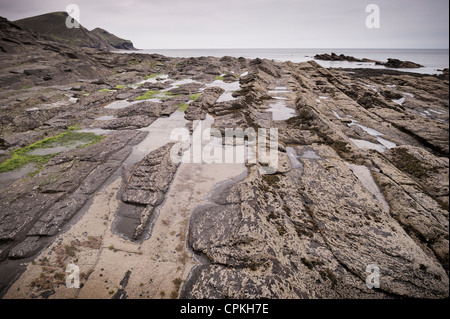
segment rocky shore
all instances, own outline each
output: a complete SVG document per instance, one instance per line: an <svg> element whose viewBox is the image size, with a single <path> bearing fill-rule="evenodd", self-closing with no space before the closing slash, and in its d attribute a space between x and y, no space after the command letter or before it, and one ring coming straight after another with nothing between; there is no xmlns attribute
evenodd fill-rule
<svg viewBox="0 0 450 319"><path fill-rule="evenodd" d="M337 55L335 52L330 54L318 54L313 57L317 60L330 61L346 61L350 62L369 63L375 63L376 65L380 65L384 66L388 68L398 68L411 69L423 67L422 65L409 61L402 61L398 59L392 58L388 58L386 62L378 61L370 59L365 58L361 59L351 56L347 56L343 54Z"/></svg>
<svg viewBox="0 0 450 319"><path fill-rule="evenodd" d="M449 139L449 71L439 76L400 72L395 70L345 69L326 69L313 61L298 63L228 57L171 58L155 54L121 54L53 42L1 18L0 23L0 252L0 295L4 298L433 298L449 298ZM278 165L274 174L262 174L265 162L219 163L172 162L170 133L176 128L187 129L193 137L211 127L223 133L227 128L278 128ZM66 270L70 263L80 268L80 288L66 288ZM370 289L366 283L369 265L375 265L380 271L380 287Z"/></svg>

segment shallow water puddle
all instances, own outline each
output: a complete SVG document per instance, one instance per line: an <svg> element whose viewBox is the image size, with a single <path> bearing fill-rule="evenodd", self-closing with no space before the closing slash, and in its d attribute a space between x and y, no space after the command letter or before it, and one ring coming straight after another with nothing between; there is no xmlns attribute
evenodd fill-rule
<svg viewBox="0 0 450 319"><path fill-rule="evenodd" d="M101 116L94 119L94 120L99 121L107 121L112 120L117 118L116 116L110 115L104 115L106 116Z"/></svg>
<svg viewBox="0 0 450 319"><path fill-rule="evenodd" d="M149 78L143 80L134 84L129 85L132 89L136 89L140 87L142 84L149 83L163 83L169 81L168 77L170 77L166 74L157 74L159 75L149 77Z"/></svg>
<svg viewBox="0 0 450 319"><path fill-rule="evenodd" d="M404 98L397 99L393 99L392 102L397 103L395 104L401 105L405 102L405 98L403 97Z"/></svg>
<svg viewBox="0 0 450 319"><path fill-rule="evenodd" d="M195 264L195 260L191 258L192 253L186 249L185 238L188 231L189 220L192 209L206 200L209 193L219 184L228 184L238 176L246 177L247 169L243 163L222 164L218 163L193 163L190 157L190 163L181 162L166 194L164 202L156 208L149 222L149 228L144 234L144 240L141 245L143 256L139 257L140 263L130 259L129 265L141 269L132 276L127 288L127 293L132 294L133 276L135 276L134 285L138 286L141 281L140 277L152 278L152 283L147 289L152 297L157 297L161 290L168 291L173 286L172 282L177 276L186 279L191 269ZM149 134L140 144L136 145L125 164L135 163L152 151L170 142L170 134L173 128L183 128L190 122L184 119L184 112L175 111L169 118L160 118L148 127L140 130L149 132ZM196 135L206 135L215 119L208 114L205 120L198 122L191 135L191 139ZM207 142L202 140L202 145Z"/></svg>
<svg viewBox="0 0 450 319"><path fill-rule="evenodd" d="M269 90L268 93L270 94L285 93L289 93L292 92L285 87L276 87L272 90Z"/></svg>
<svg viewBox="0 0 450 319"><path fill-rule="evenodd" d="M372 136L383 136L384 134L376 130L369 127L364 126L360 124L356 124L356 121L353 120L351 124L350 122L348 125L350 127L354 125L358 126L359 127L367 133Z"/></svg>
<svg viewBox="0 0 450 319"><path fill-rule="evenodd" d="M413 98L414 98L414 94L405 92L400 93L405 97L403 97L399 99L394 99L391 101L399 105L403 105L404 101L405 103L406 97Z"/></svg>
<svg viewBox="0 0 450 319"><path fill-rule="evenodd" d="M377 141L386 148L388 149L395 148L397 145L393 142L383 138L380 136L384 136L384 134L374 129L358 124L355 124L354 122L349 124L349 126L354 125L356 125L362 129L367 133L372 136L376 137ZM368 142L365 144L368 145L367 143L371 143L371 144L376 145L376 144L366 141ZM361 146L361 141L360 144Z"/></svg>
<svg viewBox="0 0 450 319"><path fill-rule="evenodd" d="M79 98L71 97L70 97L68 101L69 102L73 104L77 103L78 99Z"/></svg>
<svg viewBox="0 0 450 319"><path fill-rule="evenodd" d="M45 104L43 104L40 108L36 107L34 107L26 109L26 111L36 111L42 109L42 110L47 109L60 108L58 107L66 106L69 104L73 104L77 103L78 99L79 98L76 98L71 95L66 94L65 96L69 99L65 100L60 100L53 103Z"/></svg>
<svg viewBox="0 0 450 319"><path fill-rule="evenodd" d="M268 111L272 112L272 120L277 121L279 121L286 120L295 116L296 116L296 111L293 109L286 106L286 102L282 101L277 101L279 102L271 103L270 102L269 107Z"/></svg>
<svg viewBox="0 0 450 319"><path fill-rule="evenodd" d="M433 110L435 109L428 109L429 111L439 115L446 114L444 112Z"/></svg>
<svg viewBox="0 0 450 319"><path fill-rule="evenodd" d="M35 149L27 154L34 155L45 155L54 154L66 151L72 149L73 149L84 144L86 144L80 141L71 146L59 146L48 148Z"/></svg>
<svg viewBox="0 0 450 319"><path fill-rule="evenodd" d="M1 187L5 187L9 184L23 177L29 173L36 171L37 167L33 164L35 163L30 163L23 166L22 167L11 171L0 173L0 185Z"/></svg>
<svg viewBox="0 0 450 319"><path fill-rule="evenodd" d="M340 116L337 112L333 110L332 112L337 119L341 120L344 118Z"/></svg>
<svg viewBox="0 0 450 319"><path fill-rule="evenodd" d="M136 84L152 83L156 83L160 82L163 83L169 81L169 75L165 74L156 74L156 75L148 77L148 78L141 81Z"/></svg>
<svg viewBox="0 0 450 319"><path fill-rule="evenodd" d="M170 84L171 86L171 88L164 90L170 90L179 86L192 83L199 83L199 82L189 78L185 78L187 79L177 80L174 81L174 82Z"/></svg>
<svg viewBox="0 0 450 319"><path fill-rule="evenodd" d="M184 117L184 112L176 111L168 117L161 117L159 118L147 127L139 129L141 131L145 131L150 133L141 142L134 147L132 152L128 159L124 163L128 165L139 161L151 152L165 145L170 142L170 136L173 129L186 127L188 121Z"/></svg>
<svg viewBox="0 0 450 319"><path fill-rule="evenodd" d="M352 120L352 122L347 124L350 128L353 126L357 126L370 135L376 138L380 144L373 143L365 140L349 138L358 148L365 149L373 149L382 152L388 149L395 148L397 145L393 142L383 138L380 136L384 136L384 134L372 128L364 126L365 125L357 124L357 120ZM338 119L342 119L336 111L332 111Z"/></svg>
<svg viewBox="0 0 450 319"><path fill-rule="evenodd" d="M159 90L158 89L159 93L153 95L152 98L144 99L131 102L126 101L130 104L125 103L122 105L114 105L106 108L114 108L114 109L126 107L133 103L138 102L143 100L152 102L157 103L162 103L163 99L171 98L166 93L182 85L193 83L199 83L199 82L189 78L178 80L171 80L167 74L160 74L149 78L139 82L136 84L130 86L134 89L137 89L141 85L145 83L164 83L169 82L170 86L167 88Z"/></svg>
<svg viewBox="0 0 450 319"><path fill-rule="evenodd" d="M390 141L380 137L377 137L378 142L388 149L391 149L397 147L396 143Z"/></svg>
<svg viewBox="0 0 450 319"><path fill-rule="evenodd" d="M301 158L310 159L323 159L313 150L305 150L300 156Z"/></svg>
<svg viewBox="0 0 450 319"><path fill-rule="evenodd" d="M110 291L119 285L126 271L132 269L126 289L129 298L138 298L144 290L148 298L161 298L161 291L170 292L173 288L173 280L177 278L186 279L195 263L191 252L186 249L186 240L191 210L206 199L211 190L219 183L229 183L246 176L248 170L243 163L229 164L207 164L181 163L166 194L164 202L156 208L153 217L149 221L152 226L148 233L144 233L145 238L142 243L132 242L113 232L112 224L120 207L120 186L123 182L119 172L115 175L95 194L91 203L82 217L65 231L59 234L60 240L54 242L53 246L42 252L41 256L45 256L59 243L70 243L76 238L84 238L89 235L101 237L102 247L88 249L89 254L80 254L77 258L82 272L88 269L96 275L90 277L80 290L70 290L72 298L111 298ZM175 111L170 117L160 118L147 127L140 130L149 132L148 136L139 144L134 147L132 153L126 161L129 164L135 163L150 152L169 142L172 128L183 128L188 122L184 117L184 112ZM22 294L28 290L24 288L36 276L31 269L15 283L24 289L13 289L13 293ZM210 127L214 120L209 114L202 123L202 132ZM55 289L53 298L67 296L67 288ZM40 266L36 265L35 270L41 272ZM119 257L121 262L117 263Z"/></svg>
<svg viewBox="0 0 450 319"><path fill-rule="evenodd" d="M239 81L235 81L233 82L227 83L221 80L216 80L211 83L205 85L205 87L201 88L199 91L201 92L207 88L208 87L214 87L216 86L221 88L225 90L225 91L217 100L217 102L224 102L238 99L232 96L233 92L234 92L240 89L240 85Z"/></svg>
<svg viewBox="0 0 450 319"><path fill-rule="evenodd" d="M363 82L358 82L361 84L367 87L376 92L378 92L378 90L377 86L369 84L367 84Z"/></svg>
<svg viewBox="0 0 450 319"><path fill-rule="evenodd" d="M386 147L380 144L377 144L364 140L349 138L349 140L355 144L358 148L363 149L371 149L376 150L380 152L384 152L386 149Z"/></svg>
<svg viewBox="0 0 450 319"><path fill-rule="evenodd" d="M299 156L293 147L286 147L286 153L288 156L290 160L292 168L300 168L302 171L303 169L303 165L298 159Z"/></svg>
<svg viewBox="0 0 450 319"><path fill-rule="evenodd" d="M97 135L104 135L108 134L112 132L117 132L114 130L110 130L98 128L84 128L80 130L77 132L82 132L93 133Z"/></svg>
<svg viewBox="0 0 450 319"><path fill-rule="evenodd" d="M122 100L118 100L120 101L115 101L105 106L104 108L109 109L122 109L130 106L131 105L132 105L143 101L134 101Z"/></svg>
<svg viewBox="0 0 450 319"><path fill-rule="evenodd" d="M370 171L367 167L363 166L346 163L347 166L351 169L355 176L359 179L362 184L370 193L374 195L376 199L380 202L385 212L388 213L390 212L390 208L388 203L386 201L384 195L380 191L377 185L374 180Z"/></svg>
<svg viewBox="0 0 450 319"><path fill-rule="evenodd" d="M414 94L405 92L401 93L405 96L407 96L411 98L414 98Z"/></svg>

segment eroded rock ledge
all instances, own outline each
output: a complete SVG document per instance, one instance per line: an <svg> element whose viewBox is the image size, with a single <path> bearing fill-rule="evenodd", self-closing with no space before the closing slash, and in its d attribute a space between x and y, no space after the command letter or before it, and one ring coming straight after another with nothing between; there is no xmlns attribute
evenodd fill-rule
<svg viewBox="0 0 450 319"><path fill-rule="evenodd" d="M109 214L116 217L126 213L125 204L132 208L135 219L129 226L129 236L123 240L138 261L141 252L156 264L170 260L175 286L172 297L206 298L448 298L449 244L449 216L448 77L411 74L390 70L328 70L313 62L297 63L227 57L171 58L155 55L134 54L124 55L58 45L27 33L0 19L2 58L0 77L1 163L12 157L15 150L66 131L73 126L106 134L103 140L87 147L64 150L46 163L39 172L5 184L0 195L0 288L3 295L19 273L11 271L11 264L32 261L65 228L110 178L115 177L117 193L102 193L102 199L111 198L118 208ZM181 127L190 127L194 120L213 119L212 127L224 132L225 128L278 128L279 138L278 150L279 164L275 174L261 175L262 162L247 163L248 173L245 178L216 192L217 188L189 214L189 209L179 216L176 227L167 220L163 222L172 228L168 235L160 228L158 233L170 246L162 261L152 254L154 248L163 251L156 241L144 253L139 249L148 238L143 235L158 206L163 203L180 166L169 161L171 142L153 148L136 161L125 162L144 138L160 139L161 126L147 134L145 129L181 111L180 122ZM148 278L140 279L138 270L121 269L113 277L127 288L110 295L102 290L105 297L139 296L139 280L154 293L154 297L163 296ZM380 268L381 287L369 290L365 282L369 264ZM112 254L116 248L101 247L105 238L98 234L82 244ZM50 296L53 290L33 287L25 281L21 287L32 291L28 296ZM195 165L188 170L183 187L195 187ZM189 277L188 260L192 251L199 258ZM36 57L31 60L22 53L31 50ZM93 279L87 274L85 280L88 285ZM11 295L26 293L16 289Z"/></svg>
<svg viewBox="0 0 450 319"><path fill-rule="evenodd" d="M390 68L405 68L407 69L424 67L422 65L409 61L402 61L398 59L392 58L388 58L387 62L378 61L370 59L364 58L360 59L352 56L347 56L343 54L337 55L335 52L330 54L318 54L313 57L317 60L330 61L346 61L351 62L368 63L373 62L377 65L381 65Z"/></svg>

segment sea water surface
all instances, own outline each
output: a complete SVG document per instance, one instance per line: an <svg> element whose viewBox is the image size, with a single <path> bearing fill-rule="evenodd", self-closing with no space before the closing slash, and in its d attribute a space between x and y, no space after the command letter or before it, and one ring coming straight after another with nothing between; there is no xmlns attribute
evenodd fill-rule
<svg viewBox="0 0 450 319"><path fill-rule="evenodd" d="M440 74L442 69L449 67L449 49L335 49L331 48L327 49L311 49L149 49L133 51L116 51L123 53L130 53L135 52L152 54L155 53L170 57L195 57L206 56L221 57L225 56L242 57L251 59L258 58L264 58L279 61L303 62L313 60L316 54L332 53L348 55L361 59L366 58L379 61L386 62L388 58L395 58L406 61L411 61L425 66L417 69L396 69L403 71L430 74ZM383 66L377 65L373 63L364 63L341 61L326 61L314 60L324 67L343 68L368 68L387 69Z"/></svg>

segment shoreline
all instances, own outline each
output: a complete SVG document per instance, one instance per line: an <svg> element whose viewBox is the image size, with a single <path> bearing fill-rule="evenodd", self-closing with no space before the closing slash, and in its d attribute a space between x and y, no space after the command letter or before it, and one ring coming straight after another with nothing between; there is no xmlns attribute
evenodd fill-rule
<svg viewBox="0 0 450 319"><path fill-rule="evenodd" d="M26 147L64 133L103 134L94 144L78 148L61 148L63 142L55 138L55 151L39 170L14 181L0 194L0 270L9 272L10 262L27 264L27 268L13 284L10 278L0 279L2 290L12 284L3 298L176 298L181 295L197 298L394 298L448 298L448 203L448 77L371 69L328 69L313 61L297 63L233 57L170 58L165 56L134 53L127 55L61 46L61 51L50 53L36 42L34 53L50 63L44 70L39 64L22 66L22 52L7 55L12 62L0 72L5 85L0 93L2 123L0 165L15 154ZM261 174L262 162L239 164L173 164L169 158L171 128L191 129L196 119L222 132L228 128L277 128L279 135L277 154L280 161L275 174ZM375 260L383 271L383 285L378 291L365 286L365 268ZM65 287L65 268L70 262L80 265L82 288L72 290ZM190 271L197 262L190 255L192 251L206 257L209 262ZM219 187L224 180L231 180L246 171L246 177L226 187ZM78 59L68 59L66 50L73 50ZM220 190L220 196L207 197L212 189ZM215 205L198 206L208 200ZM122 210L124 203L133 209Z"/></svg>
<svg viewBox="0 0 450 319"><path fill-rule="evenodd" d="M366 67L358 62L333 62L314 59L315 54L335 52L344 53L352 56L357 55L361 60L370 57L370 59L386 61L389 58L396 58L404 60L410 59L414 62L418 62L427 66L417 69L402 69L389 68L366 63L368 69L395 70L414 73L431 74L442 74L442 70L449 67L448 61L449 49L375 49L375 51L386 52L384 56L377 54L371 56L372 49L337 49L333 48L325 49L317 49L313 48L303 49L291 49L287 48L277 49L267 49L261 48L243 49L237 48L235 49L141 49L134 51L124 51L117 50L112 52L120 53L161 54L170 57L179 57L183 58L196 57L215 57L220 58L224 56L241 57L252 59L257 58L273 60L280 62L285 62L290 61L294 63L306 62L312 60L320 64L324 67L341 68L352 68L357 69ZM428 51L431 56L435 52L439 52L445 56L438 64L429 65L426 60L420 61L415 61L411 54ZM247 54L253 52L258 54Z"/></svg>

